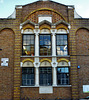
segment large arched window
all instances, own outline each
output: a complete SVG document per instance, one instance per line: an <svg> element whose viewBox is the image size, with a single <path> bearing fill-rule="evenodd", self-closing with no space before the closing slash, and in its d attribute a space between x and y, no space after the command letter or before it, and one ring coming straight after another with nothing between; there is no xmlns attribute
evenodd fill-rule
<svg viewBox="0 0 89 100"><path fill-rule="evenodd" d="M62 56L65 55L63 56L68 55L68 35L65 29L60 29L57 31L56 38L56 54L60 56Z"/></svg>
<svg viewBox="0 0 89 100"><path fill-rule="evenodd" d="M41 33L39 36L39 51L40 55L44 55L42 56L47 55L51 55L51 35L49 30L47 29L43 29L42 28Z"/></svg>
<svg viewBox="0 0 89 100"><path fill-rule="evenodd" d="M69 66L67 62L66 61L62 61L58 63L57 72L57 85L69 85L69 67L67 66Z"/></svg>
<svg viewBox="0 0 89 100"><path fill-rule="evenodd" d="M22 86L34 86L35 84L35 72L33 63L29 61L27 61L23 63L22 70Z"/></svg>
<svg viewBox="0 0 89 100"><path fill-rule="evenodd" d="M23 42L22 49L23 47L22 51L22 55L33 56L34 56L34 51L35 43L33 31L32 29L25 29L24 31L23 38Z"/></svg>

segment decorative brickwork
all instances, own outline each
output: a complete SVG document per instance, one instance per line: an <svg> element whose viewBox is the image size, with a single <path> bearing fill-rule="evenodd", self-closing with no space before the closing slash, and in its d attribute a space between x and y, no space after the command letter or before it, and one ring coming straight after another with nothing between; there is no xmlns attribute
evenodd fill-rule
<svg viewBox="0 0 89 100"><path fill-rule="evenodd" d="M38 17L39 15L44 16L45 15L46 16L50 16L51 14L52 18L52 23L55 23L60 20L64 20L64 19L60 14L56 14L58 13L52 11L48 9L49 10L46 10L42 9L44 10L40 11L39 10L35 12L28 16L30 17L26 18L33 22L38 23Z"/></svg>

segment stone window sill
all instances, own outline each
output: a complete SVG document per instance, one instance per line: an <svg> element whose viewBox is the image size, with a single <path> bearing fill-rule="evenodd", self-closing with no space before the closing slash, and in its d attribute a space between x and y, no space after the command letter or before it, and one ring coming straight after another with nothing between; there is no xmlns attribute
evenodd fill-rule
<svg viewBox="0 0 89 100"><path fill-rule="evenodd" d="M70 57L70 55L66 55L68 56L20 56L23 57Z"/></svg>
<svg viewBox="0 0 89 100"><path fill-rule="evenodd" d="M56 86L51 86L54 87L71 87L73 85L58 85ZM43 86L19 86L24 88L25 87L45 87ZM49 85L48 87L50 87Z"/></svg>

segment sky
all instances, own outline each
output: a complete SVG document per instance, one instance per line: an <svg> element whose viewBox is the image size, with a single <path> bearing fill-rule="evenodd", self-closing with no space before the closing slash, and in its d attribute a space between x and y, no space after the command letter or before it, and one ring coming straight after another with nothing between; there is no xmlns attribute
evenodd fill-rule
<svg viewBox="0 0 89 100"><path fill-rule="evenodd" d="M0 18L6 18L12 14L14 12L16 4L17 5L24 5L30 3L38 1L36 0L0 0ZM51 0L53 1L67 5L74 5L76 11L81 17L85 18L89 18L89 0Z"/></svg>

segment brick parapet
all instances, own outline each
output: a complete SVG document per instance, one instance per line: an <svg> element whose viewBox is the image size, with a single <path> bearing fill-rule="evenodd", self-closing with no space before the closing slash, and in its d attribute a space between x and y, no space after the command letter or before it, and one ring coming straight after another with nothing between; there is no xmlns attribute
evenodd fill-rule
<svg viewBox="0 0 89 100"><path fill-rule="evenodd" d="M27 5L23 6L22 16L23 14L22 19L26 18L24 17L30 14L30 13L37 9L44 8L53 9L57 11L65 17L68 22L68 15L67 11L68 7L60 4L49 1L50 2L45 2L45 3L41 1L38 1L38 2ZM29 9L28 11L26 10Z"/></svg>

